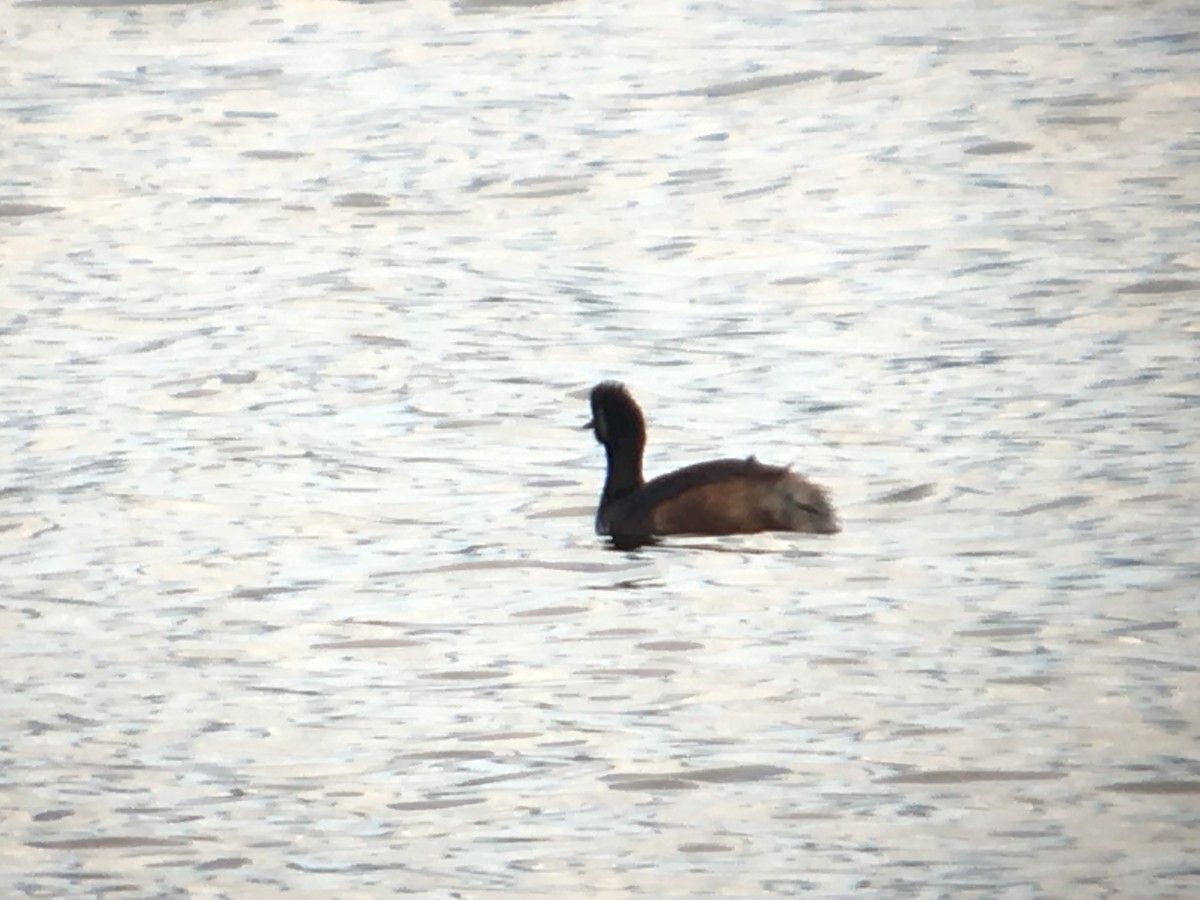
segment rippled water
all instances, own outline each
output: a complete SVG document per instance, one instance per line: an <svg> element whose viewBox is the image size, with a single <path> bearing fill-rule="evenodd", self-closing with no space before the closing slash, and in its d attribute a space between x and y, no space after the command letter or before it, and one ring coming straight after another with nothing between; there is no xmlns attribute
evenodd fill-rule
<svg viewBox="0 0 1200 900"><path fill-rule="evenodd" d="M0 372L1 887L5 896L587 896L1194 896L1200 892L1200 528L1200 17L1180 3L922 5L415 3L18 3L0 26L0 296ZM724 454L792 464L830 487L845 521L843 535L679 539L636 553L609 552L591 531L604 457L581 425L590 384L612 376L629 382L650 417L649 473Z"/></svg>

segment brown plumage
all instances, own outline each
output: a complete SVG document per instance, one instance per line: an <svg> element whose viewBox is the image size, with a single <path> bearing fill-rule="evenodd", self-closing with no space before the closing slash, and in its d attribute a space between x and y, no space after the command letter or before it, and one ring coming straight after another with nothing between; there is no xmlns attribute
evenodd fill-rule
<svg viewBox="0 0 1200 900"><path fill-rule="evenodd" d="M656 535L683 534L721 535L767 531L785 531L832 534L841 530L824 489L784 467L764 465L753 458L716 460L692 465L645 482L641 471L646 434L643 412L623 385L605 381L591 391L592 428L607 457L607 474L596 518L596 533L610 536L618 547L631 548L652 542Z"/></svg>

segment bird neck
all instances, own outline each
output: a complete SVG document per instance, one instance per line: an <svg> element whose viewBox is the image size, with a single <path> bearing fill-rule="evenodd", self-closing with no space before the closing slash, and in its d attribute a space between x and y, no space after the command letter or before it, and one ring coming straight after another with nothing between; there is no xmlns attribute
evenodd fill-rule
<svg viewBox="0 0 1200 900"><path fill-rule="evenodd" d="M607 475L604 488L602 502L615 501L643 486L642 464L643 446L640 441L621 440L605 446L607 458Z"/></svg>

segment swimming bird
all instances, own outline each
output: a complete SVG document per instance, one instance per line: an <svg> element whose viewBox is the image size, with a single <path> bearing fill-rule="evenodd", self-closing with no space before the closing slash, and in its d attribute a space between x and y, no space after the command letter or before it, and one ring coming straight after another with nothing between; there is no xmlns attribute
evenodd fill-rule
<svg viewBox="0 0 1200 900"><path fill-rule="evenodd" d="M655 541L655 536L677 534L721 535L776 531L834 534L841 530L825 489L784 467L765 465L751 456L745 459L720 459L691 465L645 482L642 470L646 433L644 414L625 386L615 381L595 385L590 394L592 420L583 427L592 429L597 441L606 448L607 472L595 521L597 534L609 536L619 549L632 549Z"/></svg>

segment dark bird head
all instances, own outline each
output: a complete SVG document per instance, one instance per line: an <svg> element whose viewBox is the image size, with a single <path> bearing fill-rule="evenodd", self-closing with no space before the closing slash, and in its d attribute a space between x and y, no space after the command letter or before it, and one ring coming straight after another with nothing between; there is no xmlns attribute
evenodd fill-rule
<svg viewBox="0 0 1200 900"><path fill-rule="evenodd" d="M645 421L641 410L628 391L622 384L615 382L604 382L594 387L590 396L592 419L586 427L591 427L598 442L608 447L624 444L633 444L641 448L645 441Z"/></svg>

